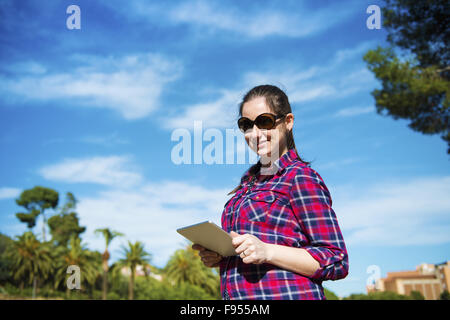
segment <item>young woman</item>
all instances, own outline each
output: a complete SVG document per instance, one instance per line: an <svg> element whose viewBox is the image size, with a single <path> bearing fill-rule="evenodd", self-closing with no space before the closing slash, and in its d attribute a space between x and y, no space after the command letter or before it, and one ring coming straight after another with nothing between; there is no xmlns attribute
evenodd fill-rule
<svg viewBox="0 0 450 320"><path fill-rule="evenodd" d="M220 267L222 299L325 299L321 281L343 279L348 273L348 257L343 237L334 211L330 194L320 175L301 159L297 152L293 138L294 117L286 94L276 86L264 85L251 89L244 97L240 105L238 126L244 133L248 146L260 156L259 162L245 172L241 179L240 185L229 193L234 195L226 202L222 216L222 228L231 234L237 256L223 257L196 244L192 247L198 251L204 264L209 267Z"/></svg>

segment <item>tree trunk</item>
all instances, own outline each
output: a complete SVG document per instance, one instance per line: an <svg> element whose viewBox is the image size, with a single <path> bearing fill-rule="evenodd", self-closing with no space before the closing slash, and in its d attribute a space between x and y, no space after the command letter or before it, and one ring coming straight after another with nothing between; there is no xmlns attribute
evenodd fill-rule
<svg viewBox="0 0 450 320"><path fill-rule="evenodd" d="M103 274L102 293L102 298L103 300L107 300L107 296L108 280L108 271L109 269L108 264L108 260L110 256L107 247L102 255L102 262Z"/></svg>
<svg viewBox="0 0 450 320"><path fill-rule="evenodd" d="M42 209L43 221L44 219L43 228L42 226L43 230L43 242L46 242L46 235L45 226L47 222L46 219L45 215Z"/></svg>
<svg viewBox="0 0 450 320"><path fill-rule="evenodd" d="M104 270L103 273L103 277L102 294L102 298L103 300L107 300L107 287L108 275L107 271Z"/></svg>
<svg viewBox="0 0 450 320"><path fill-rule="evenodd" d="M36 284L37 280L36 277L33 277L33 282L32 297L33 301L36 297L36 290L37 282Z"/></svg>
<svg viewBox="0 0 450 320"><path fill-rule="evenodd" d="M131 272L129 284L129 295L128 299L131 300L135 299L134 298L134 287L135 269L133 268L131 268Z"/></svg>
<svg viewBox="0 0 450 320"><path fill-rule="evenodd" d="M36 276L36 295L39 295L40 291L40 280L39 276Z"/></svg>

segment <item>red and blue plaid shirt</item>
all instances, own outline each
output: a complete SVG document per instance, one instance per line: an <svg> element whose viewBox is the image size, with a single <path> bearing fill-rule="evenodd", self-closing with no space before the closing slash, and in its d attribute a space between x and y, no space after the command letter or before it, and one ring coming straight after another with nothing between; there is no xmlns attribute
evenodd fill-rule
<svg viewBox="0 0 450 320"><path fill-rule="evenodd" d="M322 281L343 279L348 273L348 256L346 248L335 213L331 207L332 203L330 194L320 175L314 170L300 161L296 155L295 149L291 149L274 162L277 170L276 174L263 176L258 173L255 181L247 171L241 179L241 188L226 202L222 216L222 228L228 232L234 231L240 234L251 234L259 238L263 242L305 249L319 262L320 268L310 277L289 271L267 263L261 264L245 264L239 256L225 257L220 264L221 286L222 298L230 299L325 299Z"/></svg>

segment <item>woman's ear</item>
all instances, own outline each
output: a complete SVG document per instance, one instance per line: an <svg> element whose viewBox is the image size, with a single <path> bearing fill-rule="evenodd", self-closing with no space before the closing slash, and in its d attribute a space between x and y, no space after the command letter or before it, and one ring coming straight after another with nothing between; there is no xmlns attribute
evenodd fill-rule
<svg viewBox="0 0 450 320"><path fill-rule="evenodd" d="M294 115L292 113L288 113L285 118L285 124L288 131L291 131L293 129L294 119Z"/></svg>

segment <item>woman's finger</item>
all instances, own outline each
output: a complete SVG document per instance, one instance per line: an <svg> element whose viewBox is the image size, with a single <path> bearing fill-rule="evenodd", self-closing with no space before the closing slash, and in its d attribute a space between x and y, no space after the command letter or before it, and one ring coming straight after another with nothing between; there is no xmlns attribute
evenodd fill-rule
<svg viewBox="0 0 450 320"><path fill-rule="evenodd" d="M249 238L249 234L239 235L238 236L236 232L235 235L233 239L232 240L232 244L235 248L242 244L245 240Z"/></svg>
<svg viewBox="0 0 450 320"><path fill-rule="evenodd" d="M192 247L192 249L200 251L206 250L204 247L198 244L193 244Z"/></svg>
<svg viewBox="0 0 450 320"><path fill-rule="evenodd" d="M240 254L245 251L248 247L252 245L252 241L251 238L249 238L245 240L242 244L237 247L235 251L236 251L237 254Z"/></svg>
<svg viewBox="0 0 450 320"><path fill-rule="evenodd" d="M220 255L215 257L202 257L201 259L205 266L210 267L212 267L217 266L222 259L223 258Z"/></svg>
<svg viewBox="0 0 450 320"><path fill-rule="evenodd" d="M203 256L200 258L204 261L216 261L222 259L221 257L217 256Z"/></svg>
<svg viewBox="0 0 450 320"><path fill-rule="evenodd" d="M256 262L256 260L254 256L254 254L252 254L250 255L245 257L241 260L245 263L248 264Z"/></svg>
<svg viewBox="0 0 450 320"><path fill-rule="evenodd" d="M199 252L199 256L202 258L217 258L221 256L217 253L212 251L206 250Z"/></svg>
<svg viewBox="0 0 450 320"><path fill-rule="evenodd" d="M217 257L219 254L213 251L205 250L206 251L202 251L201 254L202 256L213 257Z"/></svg>

